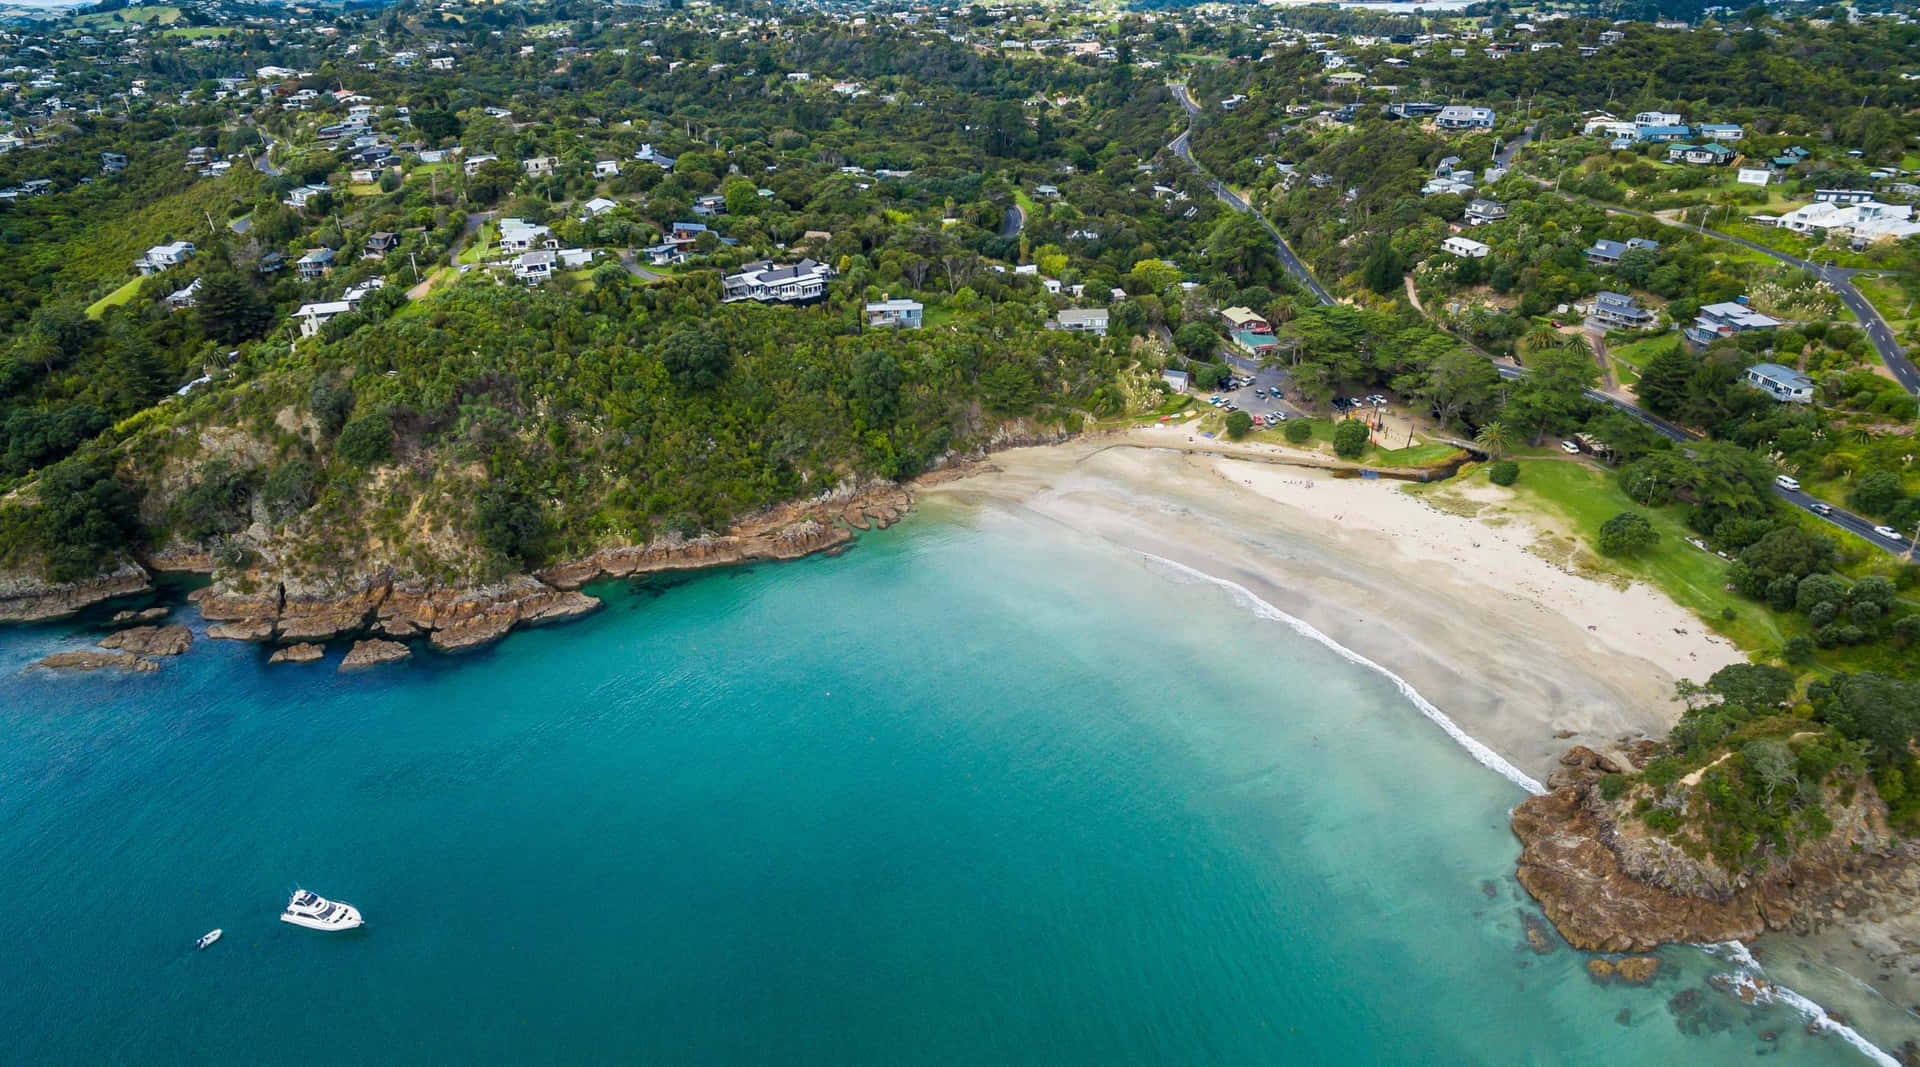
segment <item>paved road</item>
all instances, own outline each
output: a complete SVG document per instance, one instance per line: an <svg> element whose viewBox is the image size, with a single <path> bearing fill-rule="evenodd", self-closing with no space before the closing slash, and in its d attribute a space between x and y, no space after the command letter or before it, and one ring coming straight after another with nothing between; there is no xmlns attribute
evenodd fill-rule
<svg viewBox="0 0 1920 1067"><path fill-rule="evenodd" d="M1785 502L1852 533L1890 553L1901 554L1909 551L1910 543L1906 538L1890 539L1874 532L1875 521L1830 505L1827 513L1818 512L1815 506L1823 502L1803 491L1790 491L1774 485L1775 495ZM1594 390L1587 390L1586 395L1591 399L1611 405L1675 442L1699 441L1700 436L1641 409L1622 399ZM1497 361L1496 368L1503 378L1513 379L1525 376L1524 368Z"/></svg>
<svg viewBox="0 0 1920 1067"><path fill-rule="evenodd" d="M1510 169L1513 160L1521 148L1532 141L1538 130L1538 123L1526 128L1521 135L1508 144L1502 147L1495 155L1494 160L1497 166Z"/></svg>
<svg viewBox="0 0 1920 1067"><path fill-rule="evenodd" d="M1323 304L1330 305L1337 302L1321 285L1308 268L1291 249L1271 222L1244 199L1210 174L1192 155L1190 143L1194 119L1199 115L1199 108L1188 93L1184 83L1169 83L1170 89L1187 114L1189 121L1188 128L1167 145L1168 149L1205 178L1216 197L1236 212L1251 214L1274 238L1278 256L1284 268L1292 275Z"/></svg>
<svg viewBox="0 0 1920 1067"><path fill-rule="evenodd" d="M999 236L1006 238L1016 237L1023 231L1025 223L1025 215L1023 210L1017 203L1008 206L1003 213L1003 218Z"/></svg>
<svg viewBox="0 0 1920 1067"><path fill-rule="evenodd" d="M1787 264L1810 272L1833 287L1847 308L1854 313L1891 374L1910 393L1920 394L1920 371L1879 312L1852 283L1854 276L1875 271L1858 268L1847 268L1806 260L1752 241L1699 226L1689 227L1704 235L1756 251ZM1561 191L1560 196L1599 207L1609 213L1647 218L1657 217L1650 213L1604 204Z"/></svg>

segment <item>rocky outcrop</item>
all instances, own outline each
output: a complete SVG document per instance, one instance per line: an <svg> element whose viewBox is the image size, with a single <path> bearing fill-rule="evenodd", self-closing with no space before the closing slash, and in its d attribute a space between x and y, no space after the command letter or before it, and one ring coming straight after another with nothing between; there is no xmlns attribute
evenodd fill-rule
<svg viewBox="0 0 1920 1067"><path fill-rule="evenodd" d="M1586 968L1590 976L1599 984L1610 984L1616 981L1628 985L1647 985L1658 975L1661 965L1661 958L1654 956L1630 956L1617 959L1598 957L1587 961Z"/></svg>
<svg viewBox="0 0 1920 1067"><path fill-rule="evenodd" d="M159 669L156 662L125 651L71 651L51 654L34 663L34 667L59 670L90 671L105 669L118 669L133 672L150 672Z"/></svg>
<svg viewBox="0 0 1920 1067"><path fill-rule="evenodd" d="M94 577L71 582L55 583L27 571L0 572L0 622L32 622L59 618L73 614L89 606L118 597L145 592L151 588L149 573L133 561L126 561L113 571Z"/></svg>
<svg viewBox="0 0 1920 1067"><path fill-rule="evenodd" d="M850 484L812 499L772 508L742 521L725 534L696 538L666 537L644 545L609 548L582 559L481 586L461 587L398 578L386 573L331 580L274 579L262 573L223 578L189 596L211 624L207 634L214 638L305 643L368 635L389 639L426 638L437 651L456 652L485 646L516 628L571 619L596 610L602 602L578 590L590 581L762 561L791 560L838 547L853 539L853 529L886 528L902 519L913 503L909 491L891 482L862 486Z"/></svg>
<svg viewBox="0 0 1920 1067"><path fill-rule="evenodd" d="M256 641L314 642L372 632L393 639L427 635L438 650L451 651L473 648L491 642L517 626L551 622L587 613L599 607L599 599L576 592L556 589L530 576L517 576L502 582L471 588L455 588L419 582L395 582L385 578L360 580L344 587L287 583L276 584L270 592L235 592L219 582L193 595L206 619L219 621L209 629L209 636Z"/></svg>
<svg viewBox="0 0 1920 1067"><path fill-rule="evenodd" d="M299 643L276 650L269 657L268 663L308 663L320 660L325 653L322 645L310 643Z"/></svg>
<svg viewBox="0 0 1920 1067"><path fill-rule="evenodd" d="M885 528L900 520L912 506L911 492L890 482L860 488L839 490L813 499L774 508L741 522L725 535L695 538L663 538L645 545L606 549L587 558L538 571L538 578L559 589L576 589L590 581L753 562L789 560L832 549L853 540L853 529Z"/></svg>
<svg viewBox="0 0 1920 1067"><path fill-rule="evenodd" d="M129 610L116 613L109 621L110 626L122 626L136 624L150 624L165 619L171 612L171 608L166 606L159 606L141 610Z"/></svg>
<svg viewBox="0 0 1920 1067"><path fill-rule="evenodd" d="M191 648L193 641L192 631L185 625L176 624L168 626L138 626L112 633L99 642L101 648L122 650L138 655L179 655Z"/></svg>
<svg viewBox="0 0 1920 1067"><path fill-rule="evenodd" d="M1801 842L1790 855L1778 857L1762 872L1728 872L1709 858L1695 858L1673 841L1650 830L1629 809L1631 795L1614 804L1602 798L1597 782L1619 766L1585 748L1574 748L1549 780L1552 791L1526 800L1513 811L1511 825L1523 845L1516 875L1566 940L1579 949L1611 953L1644 952L1664 943L1745 940L1769 930L1806 929L1833 900L1854 885L1910 861L1887 830L1885 805L1866 780L1853 789L1848 805L1828 804L1835 829L1823 839Z"/></svg>
<svg viewBox="0 0 1920 1067"><path fill-rule="evenodd" d="M398 642L379 639L368 639L355 642L337 669L341 671L350 671L386 663L403 661L411 657L411 650L405 645Z"/></svg>

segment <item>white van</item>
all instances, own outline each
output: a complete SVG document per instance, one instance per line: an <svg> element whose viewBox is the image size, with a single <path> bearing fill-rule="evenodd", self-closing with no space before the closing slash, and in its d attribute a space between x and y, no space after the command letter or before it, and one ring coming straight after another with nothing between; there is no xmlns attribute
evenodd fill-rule
<svg viewBox="0 0 1920 1067"><path fill-rule="evenodd" d="M1792 477L1783 474L1777 475L1774 481L1776 486L1783 490L1791 492L1799 491L1801 487L1799 482Z"/></svg>

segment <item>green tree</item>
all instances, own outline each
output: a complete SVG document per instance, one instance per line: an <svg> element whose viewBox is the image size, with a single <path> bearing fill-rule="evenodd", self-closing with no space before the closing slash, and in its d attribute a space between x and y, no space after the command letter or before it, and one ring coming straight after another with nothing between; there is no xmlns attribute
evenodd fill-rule
<svg viewBox="0 0 1920 1067"><path fill-rule="evenodd" d="M1604 521L1598 531L1597 546L1602 553L1615 556L1636 555L1657 543L1659 535L1642 513L1628 511L1619 513Z"/></svg>
<svg viewBox="0 0 1920 1067"><path fill-rule="evenodd" d="M1228 413L1225 420L1225 426L1228 436L1235 440L1242 438L1251 431L1253 424L1252 417L1245 411L1236 410Z"/></svg>
<svg viewBox="0 0 1920 1067"><path fill-rule="evenodd" d="M1689 384L1696 362L1677 342L1655 354L1646 361L1634 390L1643 407L1657 415L1676 416L1686 404Z"/></svg>
<svg viewBox="0 0 1920 1067"><path fill-rule="evenodd" d="M1332 438L1336 454L1349 460L1358 459L1365 451L1370 439L1370 430L1363 420L1349 419L1340 422L1335 425Z"/></svg>
<svg viewBox="0 0 1920 1067"><path fill-rule="evenodd" d="M58 582L74 581L96 575L111 566L139 531L135 496L117 480L108 457L72 457L43 470L34 491L36 506L29 512L25 541L38 549L45 560L48 579Z"/></svg>
<svg viewBox="0 0 1920 1067"><path fill-rule="evenodd" d="M1312 425L1304 419L1294 419L1285 424L1284 434L1287 441L1296 445L1303 444L1310 440L1312 436Z"/></svg>
<svg viewBox="0 0 1920 1067"><path fill-rule="evenodd" d="M1499 460L1492 463L1489 468L1489 479L1494 485L1509 486L1515 484L1520 474L1520 468L1518 463L1512 460Z"/></svg>
<svg viewBox="0 0 1920 1067"><path fill-rule="evenodd" d="M343 426L335 446L336 457L351 465L362 468L371 467L392 458L392 426L387 413L375 412L352 419Z"/></svg>
<svg viewBox="0 0 1920 1067"><path fill-rule="evenodd" d="M675 385L685 391L708 390L719 384L731 366L726 342L702 327L685 327L671 334L661 346L661 361Z"/></svg>
<svg viewBox="0 0 1920 1067"><path fill-rule="evenodd" d="M1512 441L1506 424L1499 421L1492 421L1481 426L1474 438L1476 444L1486 452L1490 458L1498 459L1511 447Z"/></svg>
<svg viewBox="0 0 1920 1067"><path fill-rule="evenodd" d="M1848 498L1853 507L1869 515L1880 516L1891 511L1903 502L1906 497L1901 477L1892 471L1879 470L1863 475Z"/></svg>
<svg viewBox="0 0 1920 1067"><path fill-rule="evenodd" d="M272 320L272 308L266 297L232 270L216 269L201 277L196 311L203 330L207 336L223 344L235 344L260 335Z"/></svg>
<svg viewBox="0 0 1920 1067"><path fill-rule="evenodd" d="M1191 358L1199 358L1204 359L1212 355L1213 351L1219 340L1219 336L1209 324L1197 321L1184 323L1174 334L1174 345L1183 354Z"/></svg>

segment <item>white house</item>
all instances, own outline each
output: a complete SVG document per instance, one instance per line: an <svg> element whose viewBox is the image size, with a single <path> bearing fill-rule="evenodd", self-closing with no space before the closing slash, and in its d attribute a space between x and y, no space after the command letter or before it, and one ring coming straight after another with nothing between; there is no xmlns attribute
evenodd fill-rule
<svg viewBox="0 0 1920 1067"><path fill-rule="evenodd" d="M595 197L582 205L582 220L589 219L597 217L615 209L619 206L616 201L602 197Z"/></svg>
<svg viewBox="0 0 1920 1067"><path fill-rule="evenodd" d="M557 249L557 243L547 226L535 224L519 218L502 218L499 223L500 245L504 251L515 253L524 252L539 246Z"/></svg>
<svg viewBox="0 0 1920 1067"><path fill-rule="evenodd" d="M177 241L169 244L151 247L135 264L141 274L148 275L159 273L171 267L186 262L195 253L195 247L191 242Z"/></svg>
<svg viewBox="0 0 1920 1067"><path fill-rule="evenodd" d="M1056 318L1047 324L1049 328L1072 332L1086 332L1105 337L1109 327L1110 316L1107 308L1094 308L1092 309L1069 309L1061 311Z"/></svg>
<svg viewBox="0 0 1920 1067"><path fill-rule="evenodd" d="M534 251L528 251L520 255L512 268L515 278L528 285L537 285L551 277L555 268L557 253L552 250L542 249Z"/></svg>
<svg viewBox="0 0 1920 1067"><path fill-rule="evenodd" d="M618 177L621 172L618 160L597 160L594 165L594 174L596 178Z"/></svg>
<svg viewBox="0 0 1920 1067"><path fill-rule="evenodd" d="M326 324L339 315L352 310L352 304L345 300L337 301L312 303L301 306L293 315L294 320L298 323L301 336L304 338L316 336Z"/></svg>
<svg viewBox="0 0 1920 1067"><path fill-rule="evenodd" d="M1441 109L1434 119L1434 124L1440 129L1491 129L1495 121L1495 112L1492 108L1451 105Z"/></svg>
<svg viewBox="0 0 1920 1067"><path fill-rule="evenodd" d="M1750 367L1745 371L1744 380L1750 385L1774 397L1777 401L1799 403L1812 403L1815 383L1810 377L1796 370L1774 363L1760 363Z"/></svg>
<svg viewBox="0 0 1920 1067"><path fill-rule="evenodd" d="M1491 248L1484 243L1460 236L1453 236L1445 239L1441 244L1442 251L1463 258L1487 258Z"/></svg>

